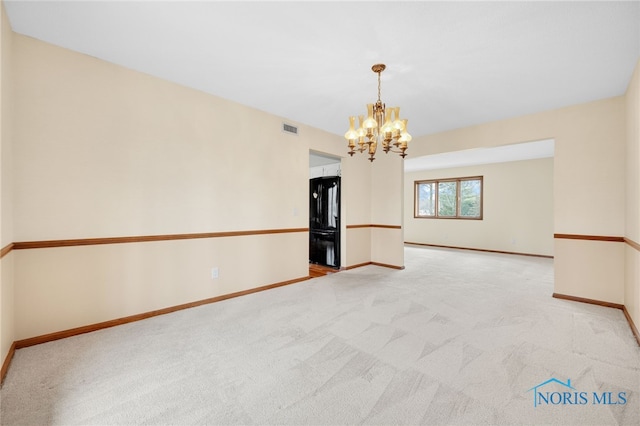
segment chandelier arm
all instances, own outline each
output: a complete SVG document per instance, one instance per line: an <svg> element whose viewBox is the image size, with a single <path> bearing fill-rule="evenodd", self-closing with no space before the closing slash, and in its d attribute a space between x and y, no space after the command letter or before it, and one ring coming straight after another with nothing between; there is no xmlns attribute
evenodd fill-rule
<svg viewBox="0 0 640 426"><path fill-rule="evenodd" d="M405 151L399 150L395 150L391 148L389 148L384 151L386 152L396 153L400 154L404 152Z"/></svg>

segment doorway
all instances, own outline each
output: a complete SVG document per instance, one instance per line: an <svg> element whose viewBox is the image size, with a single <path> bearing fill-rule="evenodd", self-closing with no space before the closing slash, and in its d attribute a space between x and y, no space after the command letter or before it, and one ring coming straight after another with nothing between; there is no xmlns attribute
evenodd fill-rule
<svg viewBox="0 0 640 426"><path fill-rule="evenodd" d="M309 264L338 270L341 265L341 173L340 167L341 158L310 151L309 164Z"/></svg>

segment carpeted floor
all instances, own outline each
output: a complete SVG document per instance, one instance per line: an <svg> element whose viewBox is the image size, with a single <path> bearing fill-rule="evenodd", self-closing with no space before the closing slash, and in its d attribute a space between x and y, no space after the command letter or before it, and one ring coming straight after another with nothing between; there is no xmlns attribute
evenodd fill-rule
<svg viewBox="0 0 640 426"><path fill-rule="evenodd" d="M263 424L337 425L356 424L580 424L640 424L640 350L620 310L553 299L553 260L540 258L406 246L405 271L369 266L324 276L313 280L16 351L1 393L0 421L2 425L83 424L115 425L120 424Z"/></svg>

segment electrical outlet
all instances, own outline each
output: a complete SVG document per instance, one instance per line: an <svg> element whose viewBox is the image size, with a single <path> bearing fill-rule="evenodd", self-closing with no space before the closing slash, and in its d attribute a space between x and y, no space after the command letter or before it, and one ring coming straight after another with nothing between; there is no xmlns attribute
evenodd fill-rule
<svg viewBox="0 0 640 426"><path fill-rule="evenodd" d="M216 279L219 278L219 268L217 267L213 267L211 270L211 277L212 279Z"/></svg>

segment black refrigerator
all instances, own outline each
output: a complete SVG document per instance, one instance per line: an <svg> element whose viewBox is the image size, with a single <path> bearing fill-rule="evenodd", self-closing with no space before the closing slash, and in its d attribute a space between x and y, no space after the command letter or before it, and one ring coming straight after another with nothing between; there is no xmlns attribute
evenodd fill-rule
<svg viewBox="0 0 640 426"><path fill-rule="evenodd" d="M336 268L340 268L340 177L321 177L310 179L310 192L309 197L310 201L309 252L310 263Z"/></svg>

